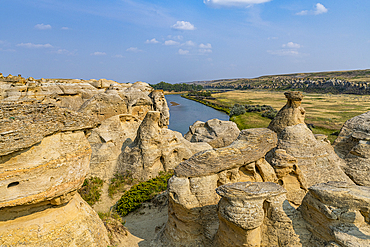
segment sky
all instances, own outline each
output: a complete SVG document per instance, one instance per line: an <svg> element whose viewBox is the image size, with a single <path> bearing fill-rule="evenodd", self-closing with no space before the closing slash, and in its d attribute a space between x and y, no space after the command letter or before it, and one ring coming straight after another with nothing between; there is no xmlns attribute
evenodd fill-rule
<svg viewBox="0 0 370 247"><path fill-rule="evenodd" d="M370 0L191 0L78 0L0 0L0 73L16 75L20 73L23 77L46 78L109 79L121 82L144 81L153 84L163 81L173 83L226 78L250 78L266 75L302 72L348 70L370 68Z"/></svg>

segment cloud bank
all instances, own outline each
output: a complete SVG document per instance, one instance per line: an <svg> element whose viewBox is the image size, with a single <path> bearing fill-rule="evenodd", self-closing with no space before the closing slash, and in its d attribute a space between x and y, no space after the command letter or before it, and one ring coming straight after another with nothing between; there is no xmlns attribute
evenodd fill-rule
<svg viewBox="0 0 370 247"><path fill-rule="evenodd" d="M25 43L22 43L15 45L19 47L32 48L51 48L54 47L50 44L49 43L45 44L41 44Z"/></svg>

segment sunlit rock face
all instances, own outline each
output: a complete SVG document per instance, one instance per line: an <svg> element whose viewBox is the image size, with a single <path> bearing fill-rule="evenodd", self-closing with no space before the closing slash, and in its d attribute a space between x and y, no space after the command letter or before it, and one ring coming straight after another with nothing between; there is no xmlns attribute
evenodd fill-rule
<svg viewBox="0 0 370 247"><path fill-rule="evenodd" d="M94 119L64 108L60 108L50 103L45 105L36 101L26 102L1 103L0 118L0 141L1 145L0 162L0 231L2 235L0 239L0 245L11 246L106 246L109 242L106 230L96 213L81 199L76 191L82 184L89 170L91 149L84 132L95 127L98 123Z"/></svg>
<svg viewBox="0 0 370 247"><path fill-rule="evenodd" d="M230 145L226 147L214 149L210 149L196 154L175 168L175 175L168 181L169 205L169 216L168 221L165 226L157 236L153 243L154 246L210 246L219 226L219 220L217 216L217 207L220 197L215 190L220 185L244 181L267 181L274 182L278 181L272 168L263 158L267 152L276 146L277 140L276 133L268 129L250 129L242 131L237 139Z"/></svg>
<svg viewBox="0 0 370 247"><path fill-rule="evenodd" d="M191 143L183 138L181 133L164 128L161 127L162 124L161 113L157 111L149 111L138 129L134 142L127 146L125 146L120 156L117 168L120 172L131 171L134 177L140 180L146 180L158 175L160 171L168 171L172 170L181 162L189 158L194 154L200 151L206 150L212 147L205 143Z"/></svg>
<svg viewBox="0 0 370 247"><path fill-rule="evenodd" d="M369 177L370 169L370 111L346 121L342 128L338 137L335 141L333 145L336 152L339 156L345 160L345 165L342 166L345 172L356 184L366 186L370 186L370 175Z"/></svg>
<svg viewBox="0 0 370 247"><path fill-rule="evenodd" d="M206 122L196 121L193 125L189 127L189 131L185 135L184 137L191 142L205 142L209 144L214 148L218 148L223 147L230 145L234 141L235 141L238 136L240 131L235 123L230 121L223 121L216 119L211 119Z"/></svg>

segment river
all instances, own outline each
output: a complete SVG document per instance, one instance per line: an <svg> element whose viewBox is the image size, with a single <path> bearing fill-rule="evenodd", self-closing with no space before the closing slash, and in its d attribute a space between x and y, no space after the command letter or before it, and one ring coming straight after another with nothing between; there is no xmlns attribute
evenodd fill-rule
<svg viewBox="0 0 370 247"><path fill-rule="evenodd" d="M168 128L179 132L183 134L187 133L190 125L199 120L205 122L211 119L216 118L220 120L229 120L229 116L225 113L204 105L195 101L186 99L181 97L181 95L176 94L172 95L165 95L170 111L170 120Z"/></svg>

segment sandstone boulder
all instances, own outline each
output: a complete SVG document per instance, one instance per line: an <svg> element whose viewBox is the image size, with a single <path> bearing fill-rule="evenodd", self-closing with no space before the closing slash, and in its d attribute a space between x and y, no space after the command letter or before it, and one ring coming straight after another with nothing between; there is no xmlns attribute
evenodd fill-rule
<svg viewBox="0 0 370 247"><path fill-rule="evenodd" d="M195 153L211 148L207 143L191 143L182 137L181 133L170 130L165 128L161 128L161 112L149 111L138 129L136 137L133 143L127 146L125 146L119 158L117 169L121 172L130 171L136 179L143 180L147 180L158 175L159 171L169 171L174 169L180 162L189 158Z"/></svg>
<svg viewBox="0 0 370 247"><path fill-rule="evenodd" d="M339 156L345 160L345 163L342 167L347 175L353 180L356 184L366 186L370 186L370 175L369 177L370 169L370 111L346 121L342 128L338 137L335 141L333 145L336 152Z"/></svg>
<svg viewBox="0 0 370 247"><path fill-rule="evenodd" d="M309 188L309 192L304 199L302 204L299 208L304 218L309 224L309 229L316 237L325 241L330 246L342 246L346 247L359 246L370 246L370 228L369 223L370 201L370 187L360 186L343 182L327 182L329 183L317 184Z"/></svg>
<svg viewBox="0 0 370 247"><path fill-rule="evenodd" d="M94 119L64 108L60 108L52 104L42 104L34 100L33 102L23 102L1 103L0 119L1 125L0 146L0 230L1 234L0 245L11 246L105 246L110 243L106 230L95 212L79 196L76 192L81 186L88 172L91 152L91 148L84 134L98 124Z"/></svg>
<svg viewBox="0 0 370 247"><path fill-rule="evenodd" d="M196 121L191 127L190 125L189 130L184 136L188 141L193 142L205 142L209 144L214 148L218 148L227 146L231 144L238 136L240 131L235 123L230 121L222 121L217 119L213 119L206 122Z"/></svg>
<svg viewBox="0 0 370 247"><path fill-rule="evenodd" d="M273 156L272 160L268 159L269 163L273 165L276 173L279 179L279 183L288 191L288 200L298 206L307 192L308 187L318 183L322 183L330 181L340 181L352 183L341 168L345 162L337 156L332 146L323 139L317 140L311 131L304 123L292 126L286 127L279 135L276 149L272 151Z"/></svg>
<svg viewBox="0 0 370 247"><path fill-rule="evenodd" d="M304 108L300 106L302 101L303 97L302 93L297 91L293 91L291 92L285 92L284 95L286 96L287 100L287 104L279 111L275 117L270 123L268 127L270 129L276 132L276 133L280 133L285 127L299 124L304 123L305 116L305 112Z"/></svg>

